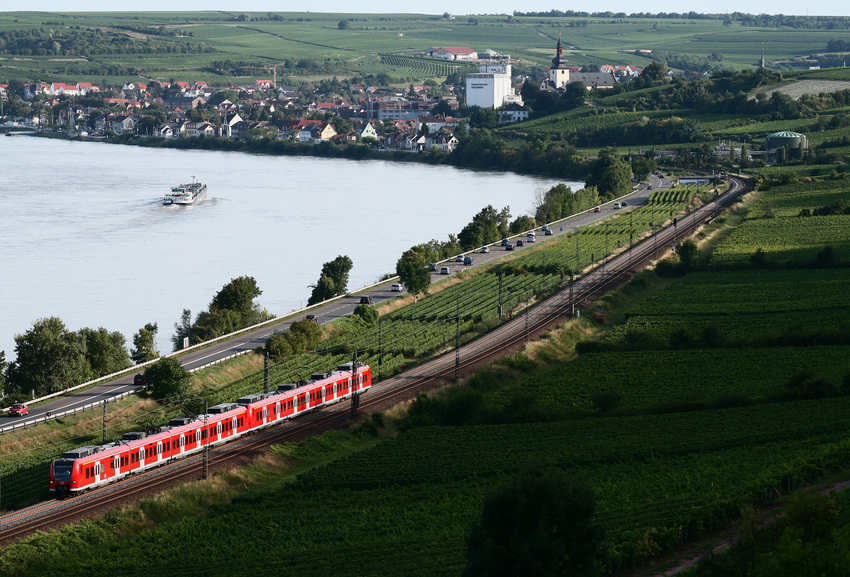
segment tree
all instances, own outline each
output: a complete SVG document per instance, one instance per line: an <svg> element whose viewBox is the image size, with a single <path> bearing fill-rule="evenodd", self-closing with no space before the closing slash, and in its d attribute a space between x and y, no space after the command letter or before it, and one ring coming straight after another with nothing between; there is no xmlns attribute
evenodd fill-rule
<svg viewBox="0 0 850 577"><path fill-rule="evenodd" d="M360 319L368 326L372 327L377 325L379 321L379 314L375 308L366 304L359 304L353 312L353 316Z"/></svg>
<svg viewBox="0 0 850 577"><path fill-rule="evenodd" d="M570 478L558 470L539 470L531 469L499 487L485 499L480 522L473 527L467 542L467 566L464 575L471 577L502 576L553 576L568 575L576 577L602 575L599 566L602 532L594 523L595 499L592 490L585 484Z"/></svg>
<svg viewBox="0 0 850 577"><path fill-rule="evenodd" d="M656 171L658 167L656 162L652 159L644 157L634 157L631 163L631 168L635 179L639 181L646 180L652 172Z"/></svg>
<svg viewBox="0 0 850 577"><path fill-rule="evenodd" d="M143 363L158 358L159 354L156 348L155 339L158 328L157 323L148 323L136 333L134 334L133 339L134 348L130 352L130 358L137 364Z"/></svg>
<svg viewBox="0 0 850 577"><path fill-rule="evenodd" d="M353 267L353 263L349 257L340 255L332 261L324 263L319 279L308 301L308 306L333 297L347 293L347 286L350 272Z"/></svg>
<svg viewBox="0 0 850 577"><path fill-rule="evenodd" d="M164 357L144 370L144 377L153 394L154 399L164 403L168 401L179 403L186 399L191 381L191 375L175 358Z"/></svg>
<svg viewBox="0 0 850 577"><path fill-rule="evenodd" d="M125 337L118 331L110 332L101 326L97 330L89 328L82 328L79 333L85 342L86 348L85 356L93 378L117 372L127 368L132 364L127 350Z"/></svg>
<svg viewBox="0 0 850 577"><path fill-rule="evenodd" d="M512 234L516 234L536 228L537 223L534 219L527 215L521 215L510 224L509 231ZM542 222L548 222L547 220Z"/></svg>
<svg viewBox="0 0 850 577"><path fill-rule="evenodd" d="M338 22L338 29L343 30L345 30L349 29L349 24L348 20L342 20Z"/></svg>
<svg viewBox="0 0 850 577"><path fill-rule="evenodd" d="M7 370L8 388L16 392L28 392L33 389L38 395L49 394L82 382L86 372L85 339L77 333L69 330L58 317L49 317L37 320L31 329L23 334L15 336L16 360L10 364Z"/></svg>
<svg viewBox="0 0 850 577"><path fill-rule="evenodd" d="M494 128L498 126L498 112L493 108L485 108L473 107L473 108L470 114L470 120L472 125L477 128Z"/></svg>
<svg viewBox="0 0 850 577"><path fill-rule="evenodd" d="M425 293L430 285L431 280L430 273L427 268L427 263L425 257L414 247L404 252L397 262L396 267L396 273L404 284L407 290L416 298L418 294Z"/></svg>
<svg viewBox="0 0 850 577"><path fill-rule="evenodd" d="M510 213L509 207L504 207L501 211L497 211L492 205L488 205L475 215L472 220L458 235L458 240L463 250L467 250L497 241L507 235Z"/></svg>
<svg viewBox="0 0 850 577"><path fill-rule="evenodd" d="M679 258L682 268L682 272L686 273L698 268L699 266L700 251L696 243L692 239L688 239L676 246L676 252Z"/></svg>
<svg viewBox="0 0 850 577"><path fill-rule="evenodd" d="M190 344L192 344L191 340L193 329L193 325L191 319L191 313L190 309L183 309L180 322L174 323L175 333L172 337L172 351L182 350L184 338L189 337L190 339Z"/></svg>
<svg viewBox="0 0 850 577"><path fill-rule="evenodd" d="M226 284L213 298L209 306L210 313L220 309L224 309L236 312L246 320L250 317L254 306L254 299L261 295L262 291L258 287L254 278L247 276L240 276Z"/></svg>
<svg viewBox="0 0 850 577"><path fill-rule="evenodd" d="M2 398L5 393L6 377L6 372L8 364L5 358L5 351L0 351L0 398Z"/></svg>

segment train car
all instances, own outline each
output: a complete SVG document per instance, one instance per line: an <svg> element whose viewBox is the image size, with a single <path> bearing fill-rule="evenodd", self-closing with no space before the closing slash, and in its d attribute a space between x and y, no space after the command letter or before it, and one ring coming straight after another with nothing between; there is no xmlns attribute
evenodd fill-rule
<svg viewBox="0 0 850 577"><path fill-rule="evenodd" d="M349 398L355 393L362 393L372 387L371 371L368 366L358 367L355 375L350 362L339 366L335 372L314 374L304 385L288 384L280 385L276 392L247 395L232 403L224 403L208 408L206 415L171 419L167 425L146 430L125 433L119 441L100 446L85 446L63 453L62 457L52 462L50 468L49 489L59 496L73 494L104 485L125 477L201 451L208 446L213 447Z"/></svg>

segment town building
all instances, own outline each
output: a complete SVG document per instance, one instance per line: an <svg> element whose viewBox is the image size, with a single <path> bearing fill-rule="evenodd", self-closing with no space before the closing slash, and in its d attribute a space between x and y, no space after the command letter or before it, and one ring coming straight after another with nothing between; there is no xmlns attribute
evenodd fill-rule
<svg viewBox="0 0 850 577"><path fill-rule="evenodd" d="M479 73L466 75L466 94L467 106L478 106L482 108L499 108L508 103L523 104L521 96L516 93L512 84L511 71L511 64L502 62L495 63L483 62L479 66Z"/></svg>
<svg viewBox="0 0 850 577"><path fill-rule="evenodd" d="M548 70L548 76L544 78L540 87L541 91L558 92L563 92L568 84L575 82L581 82L587 89L610 88L617 84L617 79L612 69L602 70L598 72L581 72L575 67L567 67L567 61L563 54L563 46L560 36L556 48L556 54L552 61L552 65Z"/></svg>

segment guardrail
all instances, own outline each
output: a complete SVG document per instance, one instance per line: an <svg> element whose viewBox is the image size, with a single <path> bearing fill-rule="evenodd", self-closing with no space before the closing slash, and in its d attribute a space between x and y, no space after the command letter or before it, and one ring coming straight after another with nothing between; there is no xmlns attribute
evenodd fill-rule
<svg viewBox="0 0 850 577"><path fill-rule="evenodd" d="M130 390L113 396L107 397L99 401L92 402L75 408L57 412L52 412L49 416L45 415L16 424L0 428L0 435L9 432L34 426L38 424L72 415L98 407L102 407L104 403L114 402L137 393L144 389L142 387Z"/></svg>
<svg viewBox="0 0 850 577"><path fill-rule="evenodd" d="M307 306L239 330L197 344L178 351L174 351L163 356L108 375L32 400L31 404L66 395L70 392L89 387L96 384L125 374L129 371L143 368L157 362L159 358L176 356L208 346L217 342L230 339L237 335L279 322L287 318L301 314L331 302L347 298L354 294L400 279L397 275L378 281L342 295L336 296L316 304ZM192 369L188 372L195 372L249 352L245 350L210 363ZM552 226L593 211L591 208L546 224L546 226ZM627 198L638 190L639 186L635 185L630 193L600 204L602 206ZM444 259L434 264L453 262L456 256L462 256L478 249ZM511 239L527 236L529 230L506 238ZM7 413L10 407L0 408L0 413ZM0 428L1 435L7 428ZM497 246L497 242L485 246Z"/></svg>

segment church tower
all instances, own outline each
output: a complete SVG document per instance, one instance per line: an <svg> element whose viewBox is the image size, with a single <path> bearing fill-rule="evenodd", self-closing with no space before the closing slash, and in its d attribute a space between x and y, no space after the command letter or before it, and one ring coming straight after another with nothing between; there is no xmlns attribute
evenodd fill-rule
<svg viewBox="0 0 850 577"><path fill-rule="evenodd" d="M541 90L546 90L551 91L561 89L570 82L570 72L567 66L567 61L563 54L563 46L560 34L556 49L556 54L552 61L552 66L549 70L549 76L548 80L544 80L541 86Z"/></svg>

